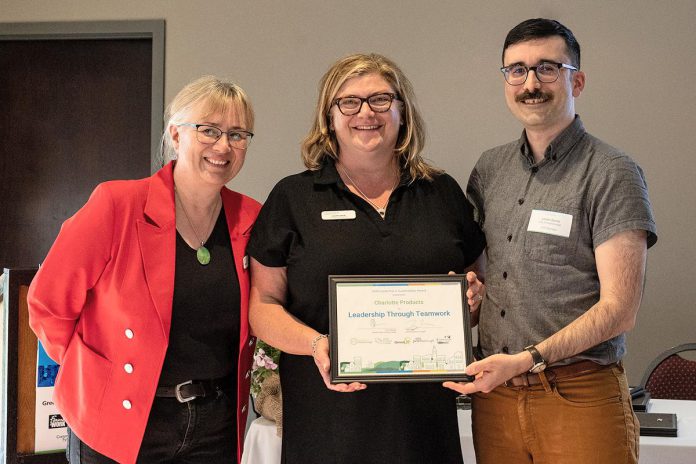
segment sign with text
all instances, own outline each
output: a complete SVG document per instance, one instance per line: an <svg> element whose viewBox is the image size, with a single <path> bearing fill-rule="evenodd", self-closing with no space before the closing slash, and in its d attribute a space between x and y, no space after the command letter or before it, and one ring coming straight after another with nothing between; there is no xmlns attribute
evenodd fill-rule
<svg viewBox="0 0 696 464"><path fill-rule="evenodd" d="M35 421L35 453L51 452L65 450L67 443L67 427L65 421L57 410L52 399L56 377L60 366L47 355L39 340L38 344L37 359L36 398Z"/></svg>
<svg viewBox="0 0 696 464"><path fill-rule="evenodd" d="M381 382L471 380L465 373L466 366L473 360L469 310L466 300L466 280L464 275L404 275L400 276L329 276L331 367L331 383L352 382Z"/></svg>

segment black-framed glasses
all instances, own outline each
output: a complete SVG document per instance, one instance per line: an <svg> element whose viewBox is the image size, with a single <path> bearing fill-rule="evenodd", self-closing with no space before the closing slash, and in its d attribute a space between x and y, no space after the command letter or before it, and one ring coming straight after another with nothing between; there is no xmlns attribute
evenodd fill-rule
<svg viewBox="0 0 696 464"><path fill-rule="evenodd" d="M568 64L556 62L543 62L535 66L525 66L521 64L515 64L505 67L501 67L500 69L504 76L507 83L514 86L522 85L526 82L529 71L534 71L537 79L543 83L552 83L556 81L560 74L560 70L564 68L574 71L579 70L576 67Z"/></svg>
<svg viewBox="0 0 696 464"><path fill-rule="evenodd" d="M347 116L354 115L360 112L363 104L366 102L372 111L379 113L387 112L390 108L393 100L399 100L398 95L391 93L377 93L364 98L355 96L347 96L334 99L333 103L337 106L339 110L342 114Z"/></svg>
<svg viewBox="0 0 696 464"><path fill-rule="evenodd" d="M186 123L178 123L177 126L186 126L195 128L196 132L196 137L199 142L205 144L214 144L222 137L223 133L227 134L228 141L234 148L246 149L250 143L254 134L251 132L243 130L231 130L227 132L223 132L220 128L213 126L204 124Z"/></svg>

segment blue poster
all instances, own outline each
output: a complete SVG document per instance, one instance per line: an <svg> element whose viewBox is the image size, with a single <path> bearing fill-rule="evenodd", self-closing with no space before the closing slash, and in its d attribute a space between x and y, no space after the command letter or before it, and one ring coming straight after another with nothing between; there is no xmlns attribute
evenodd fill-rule
<svg viewBox="0 0 696 464"><path fill-rule="evenodd" d="M39 340L37 350L36 391L35 430L35 447L34 452L38 453L59 451L66 448L67 438L67 425L55 406L52 398L56 379L59 369L59 365L49 357Z"/></svg>
<svg viewBox="0 0 696 464"><path fill-rule="evenodd" d="M48 356L40 342L39 341L38 348L37 384L37 387L51 387L55 385L55 380L60 366Z"/></svg>

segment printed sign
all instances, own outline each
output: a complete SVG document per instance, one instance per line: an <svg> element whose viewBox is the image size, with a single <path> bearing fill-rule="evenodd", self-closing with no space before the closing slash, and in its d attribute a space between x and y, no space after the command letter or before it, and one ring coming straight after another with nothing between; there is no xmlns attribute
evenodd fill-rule
<svg viewBox="0 0 696 464"><path fill-rule="evenodd" d="M43 348L42 344L38 341L37 360L35 427L35 453L62 451L66 448L67 440L67 425L55 406L52 399L56 377L60 367L48 356Z"/></svg>

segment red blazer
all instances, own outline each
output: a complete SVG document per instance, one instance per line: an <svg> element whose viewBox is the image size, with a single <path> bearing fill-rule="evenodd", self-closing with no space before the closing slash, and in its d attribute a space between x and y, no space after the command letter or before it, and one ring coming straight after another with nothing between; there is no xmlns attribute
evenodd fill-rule
<svg viewBox="0 0 696 464"><path fill-rule="evenodd" d="M80 439L99 452L119 462L132 463L136 461L167 349L171 321L175 264L175 243L176 233L173 168L172 162L151 177L139 180L106 182L97 187L86 204L72 217L64 223L56 240L30 286L28 300L30 325L41 341L50 357L61 365L56 382L54 401L66 421ZM248 259L245 252L251 228L261 205L252 199L223 187L221 192L241 294L241 324L237 397L238 457L240 461L246 424L250 372L255 341L251 336L248 321L249 278ZM133 365L131 374L124 370L125 364Z"/></svg>

